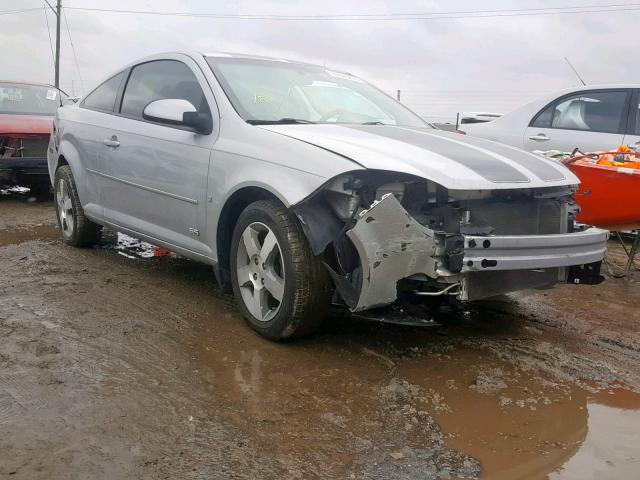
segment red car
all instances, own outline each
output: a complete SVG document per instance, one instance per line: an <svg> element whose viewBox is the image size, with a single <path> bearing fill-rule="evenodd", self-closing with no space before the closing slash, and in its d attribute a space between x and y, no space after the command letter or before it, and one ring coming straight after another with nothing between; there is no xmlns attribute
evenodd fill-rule
<svg viewBox="0 0 640 480"><path fill-rule="evenodd" d="M0 81L0 185L10 183L29 187L35 196L47 196L51 190L47 164L47 150L55 112L68 98L64 92L50 85L21 82Z"/></svg>

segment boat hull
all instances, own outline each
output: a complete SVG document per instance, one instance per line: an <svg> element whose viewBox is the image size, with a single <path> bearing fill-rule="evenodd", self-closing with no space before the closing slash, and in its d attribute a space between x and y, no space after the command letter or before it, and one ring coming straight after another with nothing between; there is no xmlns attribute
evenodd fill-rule
<svg viewBox="0 0 640 480"><path fill-rule="evenodd" d="M615 231L640 229L640 169L626 169L619 167L593 164L581 161L577 161L567 165L581 180L580 190L575 194L575 200L582 209L576 219L582 223L593 225Z"/></svg>

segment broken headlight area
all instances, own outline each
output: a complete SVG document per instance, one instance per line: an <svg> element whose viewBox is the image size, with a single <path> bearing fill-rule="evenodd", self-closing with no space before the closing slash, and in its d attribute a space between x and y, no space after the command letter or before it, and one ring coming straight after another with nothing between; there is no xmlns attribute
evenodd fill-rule
<svg viewBox="0 0 640 480"><path fill-rule="evenodd" d="M452 191L427 180L393 172L367 171L343 175L330 181L308 198L293 207L315 254L321 256L333 279L339 296L352 311L360 311L391 304L408 293L425 300L445 299L476 300L526 288L542 288L566 279L567 267L601 261L607 233L596 228L578 232L573 220L578 209L571 199L572 189L568 187L555 188L482 191Z"/></svg>
<svg viewBox="0 0 640 480"><path fill-rule="evenodd" d="M44 136L27 136L23 137L15 136L0 136L0 158L15 158L46 157L49 140L49 135Z"/></svg>

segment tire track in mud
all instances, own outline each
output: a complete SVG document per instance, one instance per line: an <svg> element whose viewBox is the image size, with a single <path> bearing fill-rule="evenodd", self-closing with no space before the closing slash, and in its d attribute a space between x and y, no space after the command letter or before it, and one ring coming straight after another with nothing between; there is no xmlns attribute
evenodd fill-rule
<svg viewBox="0 0 640 480"><path fill-rule="evenodd" d="M189 421L184 411L199 409L194 405L211 399L196 386L188 384L188 372L181 372L190 361L182 357L182 344L171 338L180 338L182 332L167 328L176 316L167 308L152 308L152 302L140 301L140 295L121 288L111 292L110 299L99 286L87 285L100 268L85 268L82 257L100 255L100 251L76 252L56 244L43 247L55 251L55 261L49 261L27 244L0 249L3 265L13 265L0 282L1 295L12 300L2 304L3 319L12 322L14 344L26 344L49 331L33 311L42 305L47 305L46 321L54 327L63 358L46 366L62 378L65 388L64 399L52 399L53 409L42 408L43 424L66 425L60 437L49 431L54 450L74 436L88 434L99 439L97 445L66 449L67 459L81 471L109 478L124 478L150 471L180 471L180 465L190 478L206 478L192 471L189 465L206 465L209 472L216 475L225 470L281 472L282 468L258 454L253 458L248 449L234 446L239 433L215 419L200 421L206 432L194 430L195 421ZM24 374L7 376L2 386L3 419L9 419L8 431L23 428L27 430L32 418L19 404L34 406L33 398L51 398L51 391L45 395L43 386L20 380L34 374L33 368L42 369L43 365L35 365L27 351L16 348L10 352L13 361L27 369ZM141 453L121 452L116 463L126 463L113 477L108 474L114 451L132 443L127 437L144 439L144 447L136 447ZM14 437L1 451L14 453L19 465L21 456L27 464L24 471L37 472L37 458L30 461L10 446L18 441ZM131 342L118 328L135 329L136 324L129 321L132 316L140 320L141 330ZM54 286L46 277L52 273L72 281L56 281ZM215 437L216 443L201 444L195 440L196 434L200 438ZM40 478L55 478L57 460L50 459L52 476L45 475ZM119 429L129 430L129 435L121 439ZM132 414L137 419L134 423L124 420ZM62 266L67 263L72 266L68 274ZM165 381L177 375L185 380ZM17 328L11 318L19 319L20 324ZM171 363L181 366L172 372ZM89 468L90 464L101 465L99 469ZM147 410L156 412L158 418L148 414ZM8 261L3 258L8 249L10 253ZM159 313L163 320L158 323L155 316ZM113 302L114 292L120 301ZM17 262L10 259L28 257ZM10 280L13 273L18 281ZM115 432L108 424L114 423ZM26 478L39 478L24 474Z"/></svg>

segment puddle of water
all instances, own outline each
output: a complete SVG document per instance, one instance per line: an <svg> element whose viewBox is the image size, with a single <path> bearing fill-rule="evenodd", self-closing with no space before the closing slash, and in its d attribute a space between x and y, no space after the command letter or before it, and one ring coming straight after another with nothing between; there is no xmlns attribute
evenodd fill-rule
<svg viewBox="0 0 640 480"><path fill-rule="evenodd" d="M587 433L587 394L583 390L554 382L527 372L521 371L482 352L462 350L443 355L430 362L410 362L400 368L402 374L430 393L428 409L445 432L445 440L448 446L472 456L480 461L484 478L512 480L546 478L547 474L563 464L577 452Z"/></svg>
<svg viewBox="0 0 640 480"><path fill-rule="evenodd" d="M400 366L400 373L428 392L428 409L443 429L447 445L480 460L483 473L481 478L502 479L598 480L606 478L632 479L640 476L640 395L618 386L607 388L593 395L578 387L557 383L496 360L481 352L462 350L443 355L427 363L421 360Z"/></svg>
<svg viewBox="0 0 640 480"><path fill-rule="evenodd" d="M288 347L268 344L242 351L229 350L223 347L204 346L200 357L213 373L209 379L215 391L223 391L235 421L252 429L258 425L262 437L284 439L273 454L279 455L312 447L322 450L339 449L345 456L336 460L335 471L357 471L363 456L381 454L391 464L406 461L411 452L427 452L434 448L434 428L423 428L430 421L418 413L424 410L437 422L446 446L481 461L482 478L499 480L546 479L634 478L629 472L637 471L640 418L632 407L619 405L626 391L621 390L592 397L583 389L523 370L497 359L489 353L465 348L431 348L431 353L400 357L365 339L361 344L337 343L328 348L315 344ZM386 393L398 390L411 393L398 404L387 404ZM414 411L398 424L394 423L393 414ZM352 450L354 440L364 446L357 453ZM378 453L370 449L374 444Z"/></svg>
<svg viewBox="0 0 640 480"><path fill-rule="evenodd" d="M60 238L60 232L57 225L37 225L23 228L0 231L0 246L16 244L32 240L51 240Z"/></svg>
<svg viewBox="0 0 640 480"><path fill-rule="evenodd" d="M587 408L588 412L588 432L577 453L556 471L549 475L550 480L580 480L614 478L619 479L640 478L640 394L628 390L619 386L604 389L588 398Z"/></svg>
<svg viewBox="0 0 640 480"><path fill-rule="evenodd" d="M201 338L199 343L192 346L202 368L201 374L213 392L218 392L218 401L211 404L212 412L225 417L258 441L263 451L274 457L297 463L310 474L301 478L349 478L351 471L359 478L367 478L415 480L436 477L434 464L443 471L442 476L459 474L470 478L476 470L475 461L442 445L439 428L420 404L421 391L396 374L395 362L376 341L353 342L347 338L332 338L328 343L321 338L289 345L274 344L255 337L227 338L218 328L215 339ZM236 313L227 313L230 322L241 322Z"/></svg>

